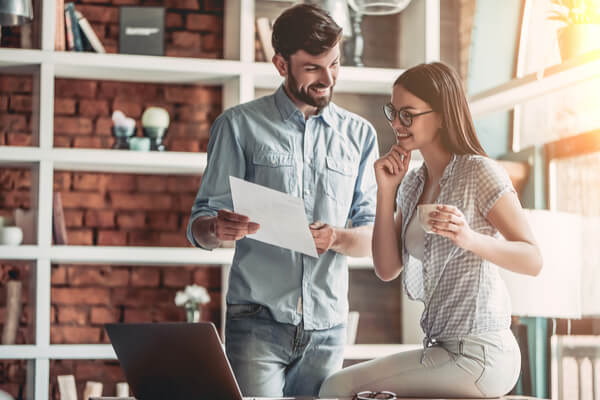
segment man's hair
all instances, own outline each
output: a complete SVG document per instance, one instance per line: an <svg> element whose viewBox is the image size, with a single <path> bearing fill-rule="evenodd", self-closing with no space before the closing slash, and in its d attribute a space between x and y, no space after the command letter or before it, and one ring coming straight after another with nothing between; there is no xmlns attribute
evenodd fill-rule
<svg viewBox="0 0 600 400"><path fill-rule="evenodd" d="M329 14L318 6L310 4L299 4L284 11L276 20L273 27L272 44L275 52L281 54L287 61L292 54L299 50L303 50L312 55L319 55L335 46L341 38L342 34L342 28L336 24Z"/></svg>

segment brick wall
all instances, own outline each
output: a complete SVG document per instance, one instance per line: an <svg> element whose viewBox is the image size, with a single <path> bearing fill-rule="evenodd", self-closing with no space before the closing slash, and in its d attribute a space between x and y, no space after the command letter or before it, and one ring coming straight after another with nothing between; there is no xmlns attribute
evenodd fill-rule
<svg viewBox="0 0 600 400"><path fill-rule="evenodd" d="M12 75L0 74L0 145L31 146L32 118L32 77L27 75Z"/></svg>

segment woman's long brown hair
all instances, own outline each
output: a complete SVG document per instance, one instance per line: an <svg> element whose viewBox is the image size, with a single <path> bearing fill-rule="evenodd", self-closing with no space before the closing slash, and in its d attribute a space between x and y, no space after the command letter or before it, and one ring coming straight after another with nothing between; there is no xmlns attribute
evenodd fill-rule
<svg viewBox="0 0 600 400"><path fill-rule="evenodd" d="M424 64L420 64L407 70L399 76L393 86L400 85L409 92L426 102L437 112L442 116L442 126L441 133L444 145L448 151L457 154L474 154L487 156L477 137L472 118L461 81L456 71L444 63L435 62Z"/></svg>

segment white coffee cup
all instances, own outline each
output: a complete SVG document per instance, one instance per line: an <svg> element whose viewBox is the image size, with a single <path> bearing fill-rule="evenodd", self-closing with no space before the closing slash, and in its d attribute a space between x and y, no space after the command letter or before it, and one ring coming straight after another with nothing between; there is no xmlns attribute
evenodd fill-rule
<svg viewBox="0 0 600 400"><path fill-rule="evenodd" d="M22 241L23 237L23 232L20 227L12 226L5 226L0 229L0 245L6 245L13 246L20 245Z"/></svg>
<svg viewBox="0 0 600 400"><path fill-rule="evenodd" d="M430 213L437 210L437 207L442 204L422 204L417 206L419 222L422 227L426 233L433 233L432 226L429 222L431 220Z"/></svg>

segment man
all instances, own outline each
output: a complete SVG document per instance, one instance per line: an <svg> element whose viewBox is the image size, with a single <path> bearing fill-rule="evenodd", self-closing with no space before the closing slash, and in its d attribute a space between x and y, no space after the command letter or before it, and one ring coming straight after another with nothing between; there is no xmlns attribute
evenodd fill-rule
<svg viewBox="0 0 600 400"><path fill-rule="evenodd" d="M374 220L376 186L372 166L378 156L375 130L367 121L330 103L339 68L341 28L321 9L311 5L301 4L286 10L275 22L272 40L276 53L272 61L285 81L274 94L226 110L211 127L207 166L193 207L187 236L194 245L208 249L216 248L222 240L236 240L236 249L230 275L225 338L227 354L244 396L279 397L284 396L316 396L324 378L341 367L346 334L348 272L346 256L369 256L371 249L372 224ZM228 176L234 176L303 198L310 227L319 255L319 259L246 238L261 228L247 217L233 212ZM353 226L346 229L348 218Z"/></svg>

